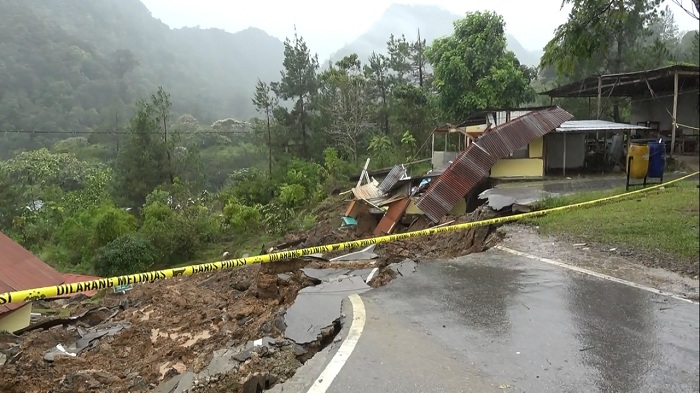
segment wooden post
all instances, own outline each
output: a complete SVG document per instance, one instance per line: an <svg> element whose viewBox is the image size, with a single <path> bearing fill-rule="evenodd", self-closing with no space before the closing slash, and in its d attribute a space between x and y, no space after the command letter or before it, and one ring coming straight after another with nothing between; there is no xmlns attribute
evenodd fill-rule
<svg viewBox="0 0 700 393"><path fill-rule="evenodd" d="M589 95L588 100L588 105L587 112L588 116L591 116L591 98Z"/></svg>
<svg viewBox="0 0 700 393"><path fill-rule="evenodd" d="M367 173L368 166L370 162L370 158L367 158L366 162L364 166L360 175L360 177L356 186L356 188L361 186L363 178L366 176L368 177Z"/></svg>
<svg viewBox="0 0 700 393"><path fill-rule="evenodd" d="M566 152L567 148L566 143L566 132L563 132L563 157L562 172L563 176L566 176Z"/></svg>
<svg viewBox="0 0 700 393"><path fill-rule="evenodd" d="M677 114L679 81L678 74L676 71L674 74L674 89L673 102L672 125L671 143L670 150L670 157L672 157L674 153L675 147L676 136L677 122Z"/></svg>
<svg viewBox="0 0 700 393"><path fill-rule="evenodd" d="M431 157L431 165L432 169L435 169L434 164L435 143L435 133L433 132L431 136L432 138Z"/></svg>
<svg viewBox="0 0 700 393"><path fill-rule="evenodd" d="M607 168L608 147L608 130L604 131L604 164Z"/></svg>
<svg viewBox="0 0 700 393"><path fill-rule="evenodd" d="M597 103L597 114L596 119L600 119L602 101L601 103L602 95L602 76L598 75L598 82Z"/></svg>

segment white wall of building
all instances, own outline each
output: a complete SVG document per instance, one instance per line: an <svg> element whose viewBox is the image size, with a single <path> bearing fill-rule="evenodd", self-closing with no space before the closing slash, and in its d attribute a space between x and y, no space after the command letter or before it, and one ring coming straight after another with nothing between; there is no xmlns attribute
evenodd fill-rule
<svg viewBox="0 0 700 393"><path fill-rule="evenodd" d="M673 100L672 93L662 93L659 98L652 98L648 97L637 99L632 101L631 112L631 124L637 124L638 122L655 121L660 122L659 131L670 131L672 127L671 115L673 108ZM690 126L696 128L700 128L699 122L698 101L698 91L679 94L677 115L678 123ZM698 132L691 129L683 129L683 135L694 135Z"/></svg>

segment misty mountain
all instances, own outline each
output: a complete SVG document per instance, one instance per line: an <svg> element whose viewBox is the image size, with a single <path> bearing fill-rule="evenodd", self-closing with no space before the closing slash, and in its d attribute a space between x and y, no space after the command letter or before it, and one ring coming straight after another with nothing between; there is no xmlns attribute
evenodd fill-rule
<svg viewBox="0 0 700 393"><path fill-rule="evenodd" d="M336 61L352 53L357 53L361 59L366 60L372 52L382 53L386 52L386 43L391 33L397 36L404 34L408 40L415 40L419 28L422 37L430 44L434 39L453 34L453 22L462 17L437 6L429 5L414 5L392 4L371 28L354 41L340 49L331 56L331 61ZM508 49L514 52L521 63L531 66L537 66L543 51L530 51L524 48L513 35L506 34Z"/></svg>
<svg viewBox="0 0 700 393"><path fill-rule="evenodd" d="M29 130L42 132L30 137L38 145L55 140L58 136L46 136L43 132L83 132L124 130L133 111L135 100L148 97L161 85L171 94L175 114L190 113L204 125L228 117L246 120L256 115L251 99L257 79L269 82L279 80L284 56L283 42L259 29L251 28L235 33L214 29L188 28L172 29L158 19L138 0L23 0L19 1L0 1L0 85L0 131ZM389 35L402 33L412 40L420 27L422 36L429 40L452 33L452 22L458 17L437 7L392 5L368 32L335 53L335 60L354 51L365 59L372 51L385 52ZM514 38L509 37L509 46L525 64L536 64L538 56L523 49Z"/></svg>
<svg viewBox="0 0 700 393"><path fill-rule="evenodd" d="M31 129L78 131L112 128L120 116L123 129L135 99L148 97L161 85L171 94L175 113L191 113L204 124L226 117L247 119L255 115L251 100L257 78L264 80L278 80L283 58L283 43L259 29L249 29L236 33L229 33L222 30L192 28L172 29L151 15L150 11L138 0L23 0L19 1L0 1L0 94L0 130Z"/></svg>

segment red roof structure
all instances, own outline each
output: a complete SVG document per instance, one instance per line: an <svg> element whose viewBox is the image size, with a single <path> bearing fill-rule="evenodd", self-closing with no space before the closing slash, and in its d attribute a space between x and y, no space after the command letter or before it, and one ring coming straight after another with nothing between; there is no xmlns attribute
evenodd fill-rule
<svg viewBox="0 0 700 393"><path fill-rule="evenodd" d="M71 284L81 282L92 281L100 279L101 277L86 275L77 274L69 273L62 273L61 275L63 279L63 284ZM90 291L85 291L81 293L89 297L94 296L97 292L97 290L92 290ZM68 294L54 297L55 299L70 298L77 294Z"/></svg>
<svg viewBox="0 0 700 393"><path fill-rule="evenodd" d="M37 257L7 236L0 232L0 293L62 284L64 280L63 276L50 266L39 259ZM22 307L26 303L8 303L10 304L0 305L0 314L2 314Z"/></svg>

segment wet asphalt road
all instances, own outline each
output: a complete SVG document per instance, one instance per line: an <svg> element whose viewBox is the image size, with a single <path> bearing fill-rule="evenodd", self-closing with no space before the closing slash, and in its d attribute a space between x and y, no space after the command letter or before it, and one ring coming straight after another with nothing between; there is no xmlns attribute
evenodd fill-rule
<svg viewBox="0 0 700 393"><path fill-rule="evenodd" d="M514 392L698 392L700 385L698 374L700 347L698 305L658 295L638 289L592 277L496 250L447 261L421 263L415 273L396 279L389 285L361 295L366 304L367 324L355 350L329 389L329 393L358 392L481 392L491 391Z"/></svg>

